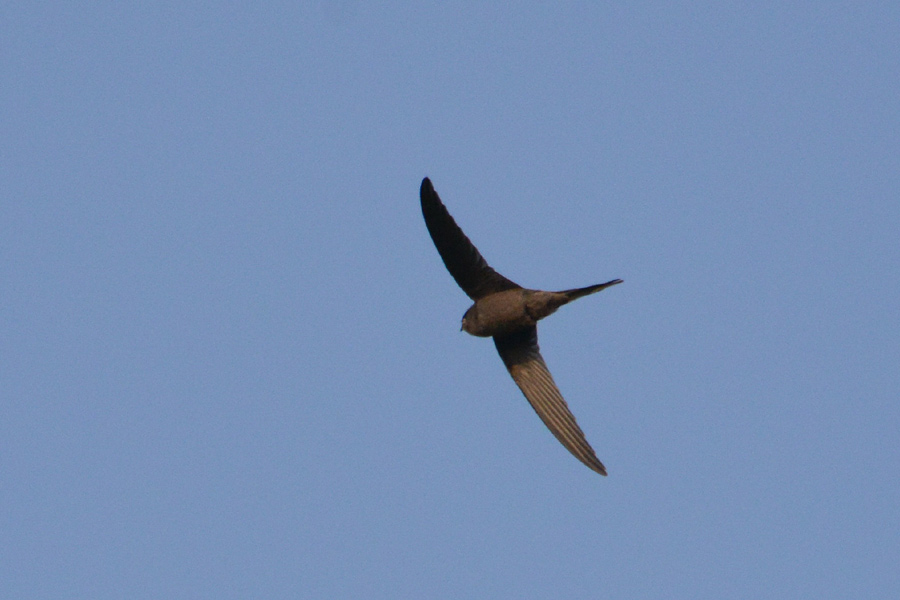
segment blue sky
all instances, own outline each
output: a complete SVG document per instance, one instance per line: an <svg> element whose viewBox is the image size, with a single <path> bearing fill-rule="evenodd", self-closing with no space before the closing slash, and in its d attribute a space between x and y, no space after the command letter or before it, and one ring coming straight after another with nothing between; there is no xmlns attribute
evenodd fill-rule
<svg viewBox="0 0 900 600"><path fill-rule="evenodd" d="M524 3L515 5L344 2L265 4L8 3L0 11L0 541L0 595L7 598L885 598L900 591L900 243L900 8L893 3ZM418 184L426 174L492 267L525 286L560 290L622 277L625 283L566 307L539 327L544 358L610 476L601 478L570 456L543 427L507 374L491 343L458 332L468 300L445 270L427 234L418 205Z"/></svg>

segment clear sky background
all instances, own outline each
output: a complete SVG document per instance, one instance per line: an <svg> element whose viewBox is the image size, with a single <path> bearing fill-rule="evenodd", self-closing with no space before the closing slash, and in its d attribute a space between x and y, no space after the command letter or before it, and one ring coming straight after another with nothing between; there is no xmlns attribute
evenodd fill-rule
<svg viewBox="0 0 900 600"><path fill-rule="evenodd" d="M0 18L0 592L2 598L894 598L900 590L900 6L896 2L628 3L344 3L4 3ZM503 368L491 342L458 332L468 300L446 271L425 229L418 203L418 186L425 175L494 268L525 286L559 290L623 277L625 283L566 307L540 326L543 355L610 477L599 477L568 454L544 428Z"/></svg>

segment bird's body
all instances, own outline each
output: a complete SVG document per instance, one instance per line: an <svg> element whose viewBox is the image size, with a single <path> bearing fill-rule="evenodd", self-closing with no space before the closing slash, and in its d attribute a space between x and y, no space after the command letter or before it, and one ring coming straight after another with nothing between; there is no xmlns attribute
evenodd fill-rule
<svg viewBox="0 0 900 600"><path fill-rule="evenodd" d="M537 322L571 301L623 282L619 279L591 286L556 292L526 289L499 274L491 268L448 213L429 180L425 178L420 189L422 211L429 232L447 268L460 286L475 302L463 316L462 330L479 337L493 337L498 351L509 372L543 422L566 448L587 466L605 476L606 470L587 441L555 384L540 354L537 338Z"/></svg>
<svg viewBox="0 0 900 600"><path fill-rule="evenodd" d="M479 299L468 310L463 317L462 330L475 336L486 337L511 334L534 325L540 320L555 312L558 308L584 295L599 291L612 283L559 292L552 292L522 288L494 293Z"/></svg>
<svg viewBox="0 0 900 600"><path fill-rule="evenodd" d="M536 324L539 318L533 310L529 310L529 304L534 305L533 292L523 288L512 290L508 290L491 294L476 301L464 315L461 329L474 336L487 337L510 334Z"/></svg>

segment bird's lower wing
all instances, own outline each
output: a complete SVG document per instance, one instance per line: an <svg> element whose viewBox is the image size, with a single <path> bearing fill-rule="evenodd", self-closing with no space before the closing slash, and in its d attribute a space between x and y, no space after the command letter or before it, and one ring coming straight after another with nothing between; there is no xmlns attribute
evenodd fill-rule
<svg viewBox="0 0 900 600"><path fill-rule="evenodd" d="M495 344L500 355L510 374L542 421L554 435L571 453L588 467L602 475L607 475L605 467L596 456L558 389L540 353L537 341L537 328L533 326L521 332L505 336L494 337Z"/></svg>

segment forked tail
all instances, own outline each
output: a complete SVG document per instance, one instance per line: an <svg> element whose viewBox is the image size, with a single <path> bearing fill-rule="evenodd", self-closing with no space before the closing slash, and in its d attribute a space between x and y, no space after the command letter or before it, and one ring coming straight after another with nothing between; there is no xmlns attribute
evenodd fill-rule
<svg viewBox="0 0 900 600"><path fill-rule="evenodd" d="M582 297L588 295L598 292L608 287L622 283L624 281L620 279L615 279L608 282L577 289L565 290L561 292L567 296L569 302Z"/></svg>

